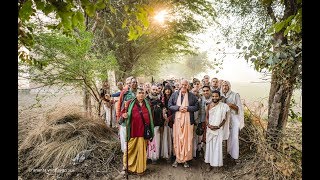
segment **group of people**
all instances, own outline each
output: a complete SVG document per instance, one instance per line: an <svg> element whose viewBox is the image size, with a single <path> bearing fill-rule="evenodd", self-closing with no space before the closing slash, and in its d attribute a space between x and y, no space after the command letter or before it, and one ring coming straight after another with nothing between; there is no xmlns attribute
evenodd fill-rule
<svg viewBox="0 0 320 180"><path fill-rule="evenodd" d="M210 171L214 167L218 168L223 166L223 142L227 146L226 151L229 156L234 160L239 159L239 132L244 126L244 118L243 109L239 94L231 90L231 85L229 81L221 80L217 78L212 78L210 82L210 76L205 75L202 81L195 78L190 83L187 79L183 79L174 83L166 82L155 84L146 83L142 85L138 85L137 79L133 77L128 77L120 92L108 96L119 96L115 110L117 123L119 124L119 134L123 156L123 169L122 173L128 172L142 175L146 171L148 158L152 164L156 164L160 158L164 158L176 168L181 163L186 169L190 166L189 161L202 155L204 162L208 164L207 171ZM144 136L145 125L149 125L151 132L151 139L145 139Z"/></svg>

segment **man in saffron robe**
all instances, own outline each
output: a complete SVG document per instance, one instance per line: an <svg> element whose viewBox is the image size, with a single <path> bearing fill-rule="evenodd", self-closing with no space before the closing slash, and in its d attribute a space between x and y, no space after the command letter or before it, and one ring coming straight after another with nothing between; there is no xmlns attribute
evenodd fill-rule
<svg viewBox="0 0 320 180"><path fill-rule="evenodd" d="M154 127L152 114L151 109L149 102L145 97L145 91L141 88L137 88L136 94L136 98L127 102L129 104L125 107L128 107L127 111L121 115L126 119L127 134L126 139L128 148L126 150L129 152L125 152L123 156L123 163L124 169L128 169L129 172L141 175L146 171L147 157L147 146L148 140L144 139L144 122L150 126L151 132L151 136L154 137L154 130L153 132ZM127 159L127 153L128 155L128 162Z"/></svg>
<svg viewBox="0 0 320 180"><path fill-rule="evenodd" d="M199 110L198 98L192 93L188 91L189 82L184 78L181 82L181 88L177 91L172 94L170 98L168 103L168 107L173 113L174 124L173 125L173 139L174 151L176 156L176 160L172 165L173 167L177 167L178 163L184 163L184 167L188 168L189 166L187 161L192 160L193 156L192 154L193 150L193 130L195 121L194 118L194 112Z"/></svg>

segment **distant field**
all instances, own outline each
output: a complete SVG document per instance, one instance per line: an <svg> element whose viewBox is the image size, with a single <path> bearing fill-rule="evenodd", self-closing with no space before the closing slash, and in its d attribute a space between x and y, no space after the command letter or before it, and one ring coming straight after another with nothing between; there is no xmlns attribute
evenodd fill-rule
<svg viewBox="0 0 320 180"><path fill-rule="evenodd" d="M232 90L239 93L241 98L250 109L252 108L253 111L256 111L258 106L260 105L260 111L262 116L266 117L267 113L266 108L267 110L267 104L270 87L270 83L251 83L231 82ZM82 95L81 91L68 88L63 91L58 92L56 88L49 88L51 89L44 90L40 92L40 97L45 95L50 97L44 98L40 98L42 106L78 106L81 110L82 102ZM19 109L20 110L37 102L36 95L37 91L31 90L28 94L28 92L19 91L18 99ZM294 91L294 99L297 104L294 108L294 112L300 112L302 115L302 98L301 91ZM261 103L264 105L261 107Z"/></svg>
<svg viewBox="0 0 320 180"><path fill-rule="evenodd" d="M245 100L246 104L247 104L251 106L256 106L259 102L263 103L264 107L267 107L268 97L269 96L270 84L268 83L249 83L231 82L232 90L239 93L242 100ZM293 95L295 100L297 104L294 109L295 112L298 112L302 113L302 97L301 90L296 90Z"/></svg>

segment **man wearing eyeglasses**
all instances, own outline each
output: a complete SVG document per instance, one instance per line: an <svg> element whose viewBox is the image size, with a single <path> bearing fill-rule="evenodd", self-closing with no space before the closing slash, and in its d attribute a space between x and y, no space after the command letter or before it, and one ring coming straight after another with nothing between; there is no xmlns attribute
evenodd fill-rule
<svg viewBox="0 0 320 180"><path fill-rule="evenodd" d="M210 86L210 77L207 75L205 75L203 79L203 85L207 85Z"/></svg>
<svg viewBox="0 0 320 180"><path fill-rule="evenodd" d="M199 106L197 97L192 93L188 91L189 82L184 78L181 82L181 87L178 91L173 93L170 98L168 103L168 107L173 113L174 124L173 125L173 141L174 151L176 156L176 160L172 165L173 167L177 167L179 163L183 163L185 168L189 167L188 161L192 160L193 156L192 157L193 137L193 130L195 121L194 118L194 112L199 110Z"/></svg>

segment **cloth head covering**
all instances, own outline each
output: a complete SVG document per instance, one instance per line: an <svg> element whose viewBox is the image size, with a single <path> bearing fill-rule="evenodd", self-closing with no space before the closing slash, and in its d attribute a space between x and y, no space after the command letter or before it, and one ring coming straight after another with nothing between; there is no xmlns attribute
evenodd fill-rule
<svg viewBox="0 0 320 180"><path fill-rule="evenodd" d="M224 94L221 86L220 92L221 96L224 96L226 100L227 103L231 103L236 105L238 107L238 111L237 115L239 119L240 123L239 129L241 130L244 126L244 111L243 106L241 101L240 96L238 93L231 91L231 85L229 81L225 80L221 83L227 83L229 88L228 92L225 94Z"/></svg>

